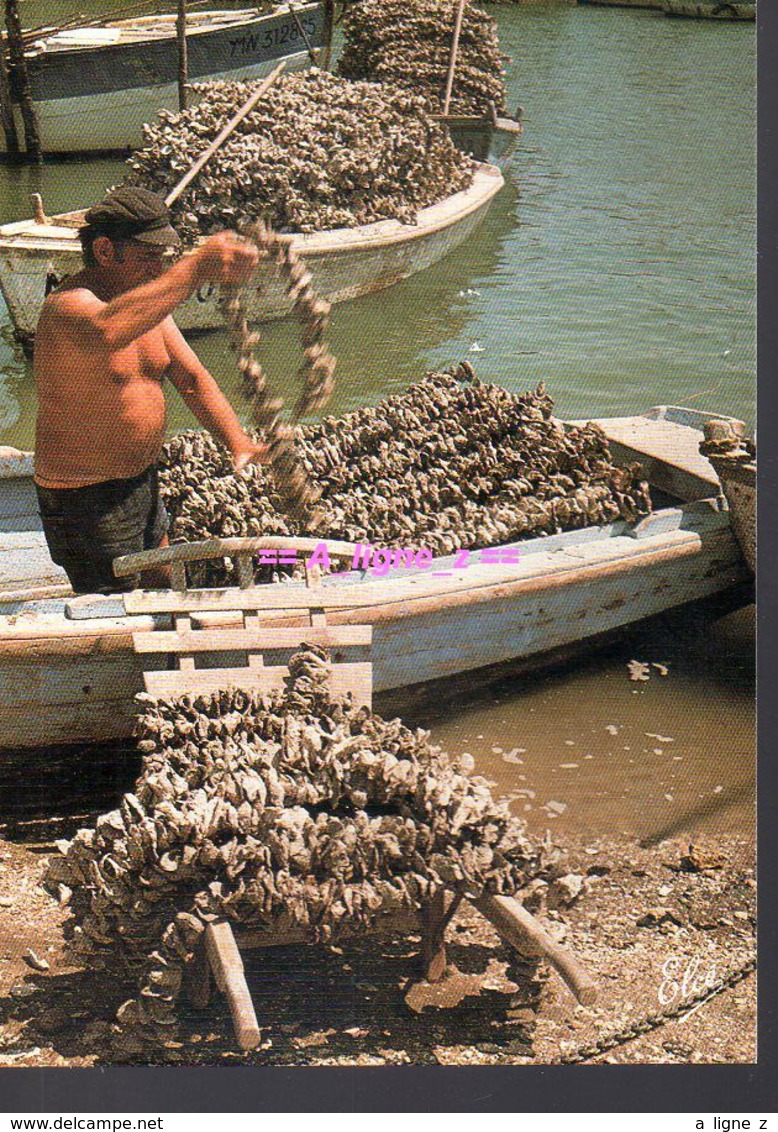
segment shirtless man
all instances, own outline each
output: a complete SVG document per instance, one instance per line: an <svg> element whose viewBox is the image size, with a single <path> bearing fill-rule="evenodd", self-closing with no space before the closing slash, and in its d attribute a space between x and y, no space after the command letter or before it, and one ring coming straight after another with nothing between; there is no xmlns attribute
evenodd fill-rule
<svg viewBox="0 0 778 1132"><path fill-rule="evenodd" d="M112 193L85 214L86 225L80 232L85 267L46 298L37 328L34 367L39 402L36 426L35 478L44 530L52 559L65 568L75 593L117 591L137 583L137 579L115 579L112 569L113 557L167 544L167 515L158 494L156 463L165 437L165 403L161 382L168 377L199 422L230 450L236 471L265 456L266 448L250 440L221 390L183 338L171 313L202 284L245 283L259 259L255 247L231 232L217 234L167 268L165 252L180 243L161 197L144 189L124 187ZM145 585L166 584L165 574L143 575Z"/></svg>

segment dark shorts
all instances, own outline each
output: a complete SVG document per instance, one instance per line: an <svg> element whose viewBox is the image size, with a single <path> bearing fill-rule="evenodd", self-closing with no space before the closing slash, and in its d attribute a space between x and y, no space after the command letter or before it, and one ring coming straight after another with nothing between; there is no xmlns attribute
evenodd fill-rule
<svg viewBox="0 0 778 1132"><path fill-rule="evenodd" d="M159 497L157 467L152 466L136 478L107 481L74 489L53 489L36 486L44 532L52 560L65 569L75 593L125 592L138 584L139 577L115 578L111 564L115 557L158 547L168 529L168 518L164 505Z"/></svg>

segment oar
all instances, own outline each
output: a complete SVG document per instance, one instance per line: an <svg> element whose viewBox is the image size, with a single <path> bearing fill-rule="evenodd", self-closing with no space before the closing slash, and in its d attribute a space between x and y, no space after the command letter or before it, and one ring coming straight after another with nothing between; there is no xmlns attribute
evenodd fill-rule
<svg viewBox="0 0 778 1132"><path fill-rule="evenodd" d="M457 58L460 34L463 18L463 13L466 0L459 0L456 16L451 51L445 91L443 113L444 116L448 115L450 105L454 74Z"/></svg>
<svg viewBox="0 0 778 1132"><path fill-rule="evenodd" d="M183 192L199 173L237 126L249 113L278 77L286 66L283 60L252 94L246 102L221 131L217 137L195 162L179 182L165 197L165 204L169 207Z"/></svg>

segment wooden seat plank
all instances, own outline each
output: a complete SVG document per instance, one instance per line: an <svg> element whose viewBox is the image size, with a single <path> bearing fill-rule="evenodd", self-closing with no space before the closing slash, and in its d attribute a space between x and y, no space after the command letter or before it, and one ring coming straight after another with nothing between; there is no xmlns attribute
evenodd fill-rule
<svg viewBox="0 0 778 1132"><path fill-rule="evenodd" d="M227 688L237 688L261 693L283 688L283 680L289 675L287 666L274 666L160 671L144 672L144 683L150 695L161 696L206 693ZM372 707L372 665L367 662L348 662L333 665L329 684L332 695L339 696L351 693L357 705Z"/></svg>
<svg viewBox="0 0 778 1132"><path fill-rule="evenodd" d="M711 464L698 450L702 434L696 429L671 421L632 416L621 418L596 419L592 422L600 426L608 439L613 454L620 462L637 461L641 463L649 483L682 499L700 499L716 495L718 491L718 478Z"/></svg>
<svg viewBox="0 0 778 1132"><path fill-rule="evenodd" d="M222 629L179 631L147 631L133 634L133 642L136 653L150 653L200 652L286 649L308 644L326 647L369 646L372 641L372 626L345 625L319 627L239 629Z"/></svg>

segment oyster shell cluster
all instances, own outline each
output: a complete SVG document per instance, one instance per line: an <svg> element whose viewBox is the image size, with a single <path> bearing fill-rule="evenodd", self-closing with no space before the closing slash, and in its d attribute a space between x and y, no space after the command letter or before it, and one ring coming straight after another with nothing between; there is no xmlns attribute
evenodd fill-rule
<svg viewBox="0 0 778 1132"><path fill-rule="evenodd" d="M345 45L338 64L338 73L349 79L387 83L425 95L434 113L441 113L449 65L457 4L451 0L361 0L347 9L343 22ZM505 113L506 91L504 80L505 72L494 18L468 2L464 9L449 113L463 115L487 115L494 108L497 114Z"/></svg>
<svg viewBox="0 0 778 1132"><path fill-rule="evenodd" d="M596 424L565 428L552 418L553 403L543 387L518 395L498 385L479 381L465 362L456 373L431 373L406 391L368 407L295 430L300 459L321 493L319 506L326 517L326 530L316 534L380 547L429 548L438 556L623 519L632 523L651 511L650 495L637 464L615 468L610 458L606 436ZM301 522L278 514L280 503L263 469L255 466L244 481L233 476L228 458L207 435L188 431L166 442L160 467L161 492L172 521L172 538L190 540L220 536L301 535L306 532Z"/></svg>
<svg viewBox="0 0 778 1132"><path fill-rule="evenodd" d="M172 220L186 244L224 228L237 229L261 217L277 231L305 232L357 226L392 217L412 225L419 210L471 185L474 164L454 147L445 128L430 118L425 99L411 92L351 81L314 69L300 74L282 75L238 126L200 174L171 207ZM162 111L157 124L144 126L146 145L127 159L131 172L125 180L165 195L243 103L257 84L219 81L196 86L202 98L188 110L178 113Z"/></svg>
<svg viewBox="0 0 778 1132"><path fill-rule="evenodd" d="M545 867L545 850L528 840L523 822L511 816L506 803L495 803L485 779L468 776L473 761L465 755L459 764L428 743L428 732L408 730L399 719L389 721L328 692L330 670L326 651L307 645L291 659L285 691L262 696L237 689L165 700L144 695L138 730L145 758L134 793L125 795L119 808L98 818L94 829L79 831L64 856L51 861L46 883L54 890L63 885L71 890L68 946L74 960L139 980L140 993L123 1004L117 1014L116 1040L127 1053L174 1038L183 971L208 923L220 918L269 932L297 928L312 942L335 939L341 929L369 930L378 913L417 909L443 887L476 898L485 891L514 893Z"/></svg>

